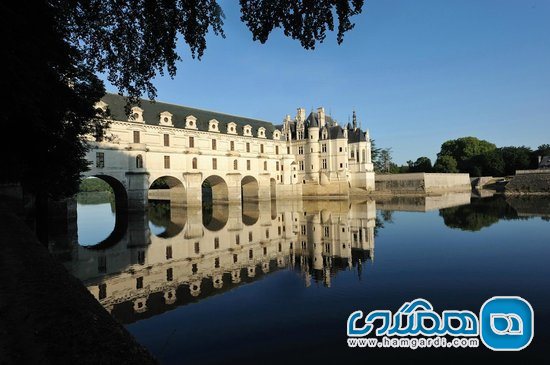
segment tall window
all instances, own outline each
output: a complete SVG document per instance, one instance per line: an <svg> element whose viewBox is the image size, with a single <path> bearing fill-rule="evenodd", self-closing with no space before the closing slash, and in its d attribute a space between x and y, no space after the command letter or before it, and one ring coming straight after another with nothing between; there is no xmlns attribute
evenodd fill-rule
<svg viewBox="0 0 550 365"><path fill-rule="evenodd" d="M253 238L253 233L251 232L249 232L248 239L249 237L249 242L252 242Z"/></svg>
<svg viewBox="0 0 550 365"><path fill-rule="evenodd" d="M96 167L99 168L104 168L105 164L104 157L104 153L102 152L96 152Z"/></svg>
<svg viewBox="0 0 550 365"><path fill-rule="evenodd" d="M136 278L136 289L142 289L143 287L143 277L140 277Z"/></svg>
<svg viewBox="0 0 550 365"><path fill-rule="evenodd" d="M264 170L267 170L267 161L264 161Z"/></svg>
<svg viewBox="0 0 550 365"><path fill-rule="evenodd" d="M298 154L302 154L304 153L304 149L303 146L299 146L298 150Z"/></svg>
<svg viewBox="0 0 550 365"><path fill-rule="evenodd" d="M164 168L169 169L170 167L170 156L164 156Z"/></svg>
<svg viewBox="0 0 550 365"><path fill-rule="evenodd" d="M290 147L287 147L287 154L290 154Z"/></svg>
<svg viewBox="0 0 550 365"><path fill-rule="evenodd" d="M238 170L238 160L234 160L233 162L233 166L234 170Z"/></svg>
<svg viewBox="0 0 550 365"><path fill-rule="evenodd" d="M136 168L143 168L143 157L141 154L136 156Z"/></svg>
<svg viewBox="0 0 550 365"><path fill-rule="evenodd" d="M169 134L164 134L164 146L169 146L170 144L170 140L169 136L170 138Z"/></svg>
<svg viewBox="0 0 550 365"><path fill-rule="evenodd" d="M166 247L166 259L172 259L172 246L170 245Z"/></svg>
<svg viewBox="0 0 550 365"><path fill-rule="evenodd" d="M327 169L327 161L328 160L324 159L322 161L322 167L323 169Z"/></svg>
<svg viewBox="0 0 550 365"><path fill-rule="evenodd" d="M262 153L263 155L264 151L264 145L262 144L260 144L260 153Z"/></svg>
<svg viewBox="0 0 550 365"><path fill-rule="evenodd" d="M248 141L246 144L246 152L250 152L250 144Z"/></svg>
<svg viewBox="0 0 550 365"><path fill-rule="evenodd" d="M138 131L134 131L133 134L133 142L136 143L140 143L140 132Z"/></svg>
<svg viewBox="0 0 550 365"><path fill-rule="evenodd" d="M173 268L168 268L166 271L166 280L168 281L172 281L173 279Z"/></svg>
<svg viewBox="0 0 550 365"><path fill-rule="evenodd" d="M217 168L217 158L213 158L212 161L212 167L215 171Z"/></svg>
<svg viewBox="0 0 550 365"><path fill-rule="evenodd" d="M235 150L235 146L234 141L230 141L230 150L233 151Z"/></svg>
<svg viewBox="0 0 550 365"><path fill-rule="evenodd" d="M216 237L214 239L214 249L219 249L219 239L220 238Z"/></svg>
<svg viewBox="0 0 550 365"><path fill-rule="evenodd" d="M189 138L189 146L190 148L194 148L195 146L194 142L194 138L195 137L191 136Z"/></svg>
<svg viewBox="0 0 550 365"><path fill-rule="evenodd" d="M299 161L299 166L301 171L305 170L304 169L304 161Z"/></svg>
<svg viewBox="0 0 550 365"><path fill-rule="evenodd" d="M327 152L327 148L326 143L323 143L322 146L322 152L326 153Z"/></svg>
<svg viewBox="0 0 550 365"><path fill-rule="evenodd" d="M197 158L193 158L192 161L192 167L193 169L197 169Z"/></svg>
<svg viewBox="0 0 550 365"><path fill-rule="evenodd" d="M247 170L250 170L251 168L251 164L250 160L247 160Z"/></svg>
<svg viewBox="0 0 550 365"><path fill-rule="evenodd" d="M279 171L279 161L276 161L276 171Z"/></svg>
<svg viewBox="0 0 550 365"><path fill-rule="evenodd" d="M194 243L194 251L196 254L200 253L200 244L198 241Z"/></svg>
<svg viewBox="0 0 550 365"><path fill-rule="evenodd" d="M275 152L278 156L279 152L279 146L275 146Z"/></svg>
<svg viewBox="0 0 550 365"><path fill-rule="evenodd" d="M217 148L217 143L216 139L212 139L212 150L216 150Z"/></svg>

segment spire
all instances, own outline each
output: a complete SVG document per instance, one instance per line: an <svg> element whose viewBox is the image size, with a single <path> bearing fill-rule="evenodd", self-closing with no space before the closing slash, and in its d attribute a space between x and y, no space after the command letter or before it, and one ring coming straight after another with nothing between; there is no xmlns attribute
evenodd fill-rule
<svg viewBox="0 0 550 365"><path fill-rule="evenodd" d="M352 116L353 126L354 131L357 127L357 122L356 113L354 109L353 112Z"/></svg>

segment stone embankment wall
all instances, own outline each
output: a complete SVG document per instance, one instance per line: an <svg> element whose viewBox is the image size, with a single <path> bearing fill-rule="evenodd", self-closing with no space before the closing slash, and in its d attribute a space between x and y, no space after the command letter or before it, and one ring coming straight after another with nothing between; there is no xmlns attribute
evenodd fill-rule
<svg viewBox="0 0 550 365"><path fill-rule="evenodd" d="M469 174L435 173L411 173L409 174L395 174L381 175L377 174L375 180L375 192L388 193L430 194L434 194L452 192L460 192L471 191L471 186Z"/></svg>
<svg viewBox="0 0 550 365"><path fill-rule="evenodd" d="M54 260L44 245L40 244L35 235L15 212L21 211L17 207L21 199L16 190L4 187L0 192L0 275L2 279L0 285L0 364L76 364L80 363L115 364L153 364L157 363L147 350L137 342L124 327L120 324L99 304L82 283L68 273L61 263Z"/></svg>
<svg viewBox="0 0 550 365"><path fill-rule="evenodd" d="M505 186L505 194L550 194L550 169L543 169L539 170L518 170L512 180Z"/></svg>

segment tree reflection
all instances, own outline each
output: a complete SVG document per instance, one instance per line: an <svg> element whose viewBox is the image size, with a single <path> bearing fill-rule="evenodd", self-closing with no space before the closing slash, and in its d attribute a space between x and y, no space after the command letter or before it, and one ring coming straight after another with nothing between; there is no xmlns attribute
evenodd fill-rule
<svg viewBox="0 0 550 365"><path fill-rule="evenodd" d="M489 198L472 198L471 204L458 206L444 209L440 209L439 214L443 219L446 226L452 228L475 232L492 225L496 223L500 220L528 219L530 217L525 217L519 216L517 211L509 204L504 196L500 195L496 195Z"/></svg>

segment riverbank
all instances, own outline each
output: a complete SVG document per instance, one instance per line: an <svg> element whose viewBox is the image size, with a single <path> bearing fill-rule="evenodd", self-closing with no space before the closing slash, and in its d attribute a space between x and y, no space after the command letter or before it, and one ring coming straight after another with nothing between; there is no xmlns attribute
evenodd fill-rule
<svg viewBox="0 0 550 365"><path fill-rule="evenodd" d="M84 363L151 364L157 363L150 353L133 338L122 325L114 320L79 281L68 273L63 266L52 258L46 248L38 242L35 236L21 219L10 213L0 212L0 281L0 364L22 363L61 364Z"/></svg>

